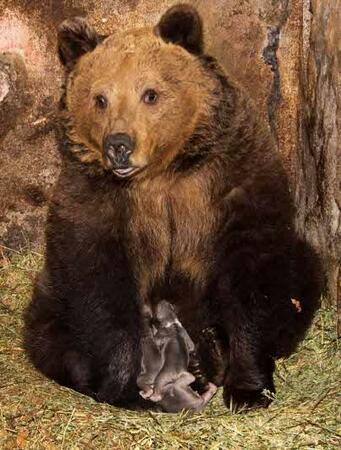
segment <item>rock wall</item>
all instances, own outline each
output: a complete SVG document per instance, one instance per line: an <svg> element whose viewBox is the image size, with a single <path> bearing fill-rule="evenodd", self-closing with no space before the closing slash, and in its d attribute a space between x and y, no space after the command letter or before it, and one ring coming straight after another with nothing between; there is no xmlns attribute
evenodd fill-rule
<svg viewBox="0 0 341 450"><path fill-rule="evenodd" d="M240 82L254 99L261 113L268 121L291 179L298 210L298 227L328 258L330 292L335 299L335 265L338 255L335 241L339 210L336 201L336 158L337 142L336 105L337 87L336 40L338 0L210 0L188 1L199 9L205 21L207 47ZM59 166L59 161L53 133L53 119L62 81L62 73L55 51L56 28L63 19L77 15L84 16L103 33L118 27L131 27L147 24L155 24L164 10L178 1L166 0L53 0L46 2L30 0L0 0L0 239L4 247L17 249L23 246L40 247L43 240L43 227L47 203Z"/></svg>
<svg viewBox="0 0 341 450"><path fill-rule="evenodd" d="M340 116L341 96L341 0L305 0L304 5L303 27L300 64L300 77L299 140L295 153L296 162L295 183L295 196L298 207L297 221L300 231L307 236L320 251L324 257L326 269L327 297L334 302L338 302L339 318L339 333L341 337L341 291L340 268L341 246L341 218L340 214L341 202L340 190L341 170Z"/></svg>

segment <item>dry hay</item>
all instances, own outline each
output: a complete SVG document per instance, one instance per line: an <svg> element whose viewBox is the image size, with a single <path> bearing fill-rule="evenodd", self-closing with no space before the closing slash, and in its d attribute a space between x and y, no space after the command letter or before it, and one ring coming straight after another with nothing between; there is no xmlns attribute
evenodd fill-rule
<svg viewBox="0 0 341 450"><path fill-rule="evenodd" d="M277 394L271 406L266 410L257 410L233 414L224 407L220 390L204 412L197 414L186 413L174 415L149 412L132 412L97 403L91 399L59 386L41 375L28 362L23 351L21 338L23 309L29 300L32 281L35 273L42 263L42 256L31 252L25 252L4 260L0 275L0 449L131 449L156 450L191 449L197 450L240 449L326 449L341 448L340 406L341 376L340 350L335 331L335 310L325 307L318 313L312 329L296 354L284 361L278 361L275 379Z"/></svg>

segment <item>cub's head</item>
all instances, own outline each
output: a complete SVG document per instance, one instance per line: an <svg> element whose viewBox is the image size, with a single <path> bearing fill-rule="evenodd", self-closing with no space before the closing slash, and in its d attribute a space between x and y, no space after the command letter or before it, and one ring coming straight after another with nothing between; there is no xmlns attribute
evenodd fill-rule
<svg viewBox="0 0 341 450"><path fill-rule="evenodd" d="M108 37L101 36L82 19L78 18L66 21L61 25L58 35L58 47L60 59L66 70L65 114L68 120L68 137L72 144L71 149L84 164L97 164L121 178L132 177L139 174L164 170L180 153L185 151L186 145L198 126L206 121L210 114L217 82L204 68L200 58L203 51L203 35L201 19L195 9L186 5L178 5L167 11L155 27L124 31L118 30Z"/></svg>

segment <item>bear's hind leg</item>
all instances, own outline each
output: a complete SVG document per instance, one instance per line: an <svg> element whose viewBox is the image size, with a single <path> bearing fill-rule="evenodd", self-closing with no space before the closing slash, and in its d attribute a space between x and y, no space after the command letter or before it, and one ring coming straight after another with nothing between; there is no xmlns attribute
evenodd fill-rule
<svg viewBox="0 0 341 450"><path fill-rule="evenodd" d="M248 408L257 407L267 407L271 401L271 393L275 393L275 389L273 381L273 374L275 366L274 359L267 354L261 355L258 347L247 340L247 336L244 336L232 338L230 345L230 352L229 369L225 378L224 385L224 401L227 407L235 411L244 407Z"/></svg>
<svg viewBox="0 0 341 450"><path fill-rule="evenodd" d="M91 380L91 373L90 362L74 348L68 331L59 318L59 312L54 311L50 308L53 304L44 292L36 288L34 297L25 314L24 346L32 362L40 371L50 378L65 386L73 388L82 393L89 395L93 395L90 388Z"/></svg>
<svg viewBox="0 0 341 450"><path fill-rule="evenodd" d="M105 402L119 406L122 405L127 406L137 404L142 400L139 394L139 389L137 383L137 379L140 369L140 360L141 356L138 336L132 336L129 332L124 329L112 329L105 337L105 342L103 342L103 351L102 355L98 355L99 359L99 366L97 370L98 375L96 385L96 399L101 402ZM110 351L108 344L110 342Z"/></svg>
<svg viewBox="0 0 341 450"><path fill-rule="evenodd" d="M270 404L271 400L267 393L274 393L275 389L273 381L273 374L275 367L274 359L270 355L265 346L262 340L261 331L256 329L256 324L251 322L243 315L236 314L236 317L231 317L229 327L229 337L228 368L224 382L224 400L227 407L235 411L244 407L248 408L253 407L266 407Z"/></svg>
<svg viewBox="0 0 341 450"><path fill-rule="evenodd" d="M218 290L215 300L220 306L221 314L217 324L228 343L224 346L225 370L225 374L223 382L224 388L224 400L227 407L235 411L245 407L267 406L271 401L268 395L264 395L265 390L274 393L273 373L275 365L271 350L268 344L268 332L266 324L269 317L269 309L262 308L261 302L257 295L251 290L232 290L229 276L217 282Z"/></svg>

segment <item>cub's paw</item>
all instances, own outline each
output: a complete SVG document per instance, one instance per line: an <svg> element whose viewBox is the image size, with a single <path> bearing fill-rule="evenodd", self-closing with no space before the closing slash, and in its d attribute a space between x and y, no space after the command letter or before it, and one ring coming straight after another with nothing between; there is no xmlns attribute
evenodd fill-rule
<svg viewBox="0 0 341 450"><path fill-rule="evenodd" d="M139 391L140 396L145 399L146 399L146 400L151 398L154 392L153 388L151 387L146 390L143 390Z"/></svg>
<svg viewBox="0 0 341 450"><path fill-rule="evenodd" d="M162 400L162 396L160 394L154 393L152 393L154 394L150 396L149 399L150 400L154 402L160 402Z"/></svg>
<svg viewBox="0 0 341 450"><path fill-rule="evenodd" d="M225 386L223 394L225 406L233 412L237 412L261 407L265 408L269 406L273 399L274 393L274 389L269 390L265 389L261 390L253 390L255 391L237 389L230 386Z"/></svg>

